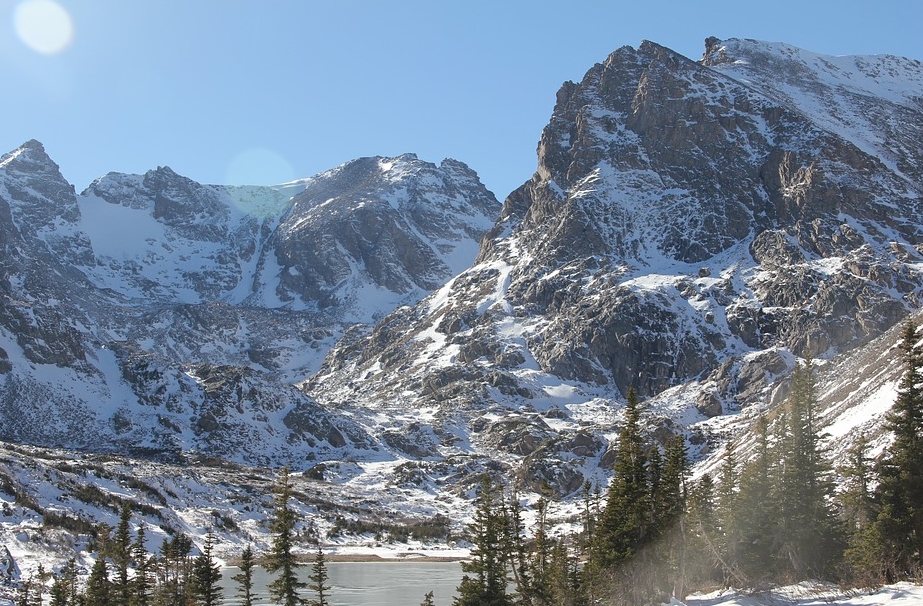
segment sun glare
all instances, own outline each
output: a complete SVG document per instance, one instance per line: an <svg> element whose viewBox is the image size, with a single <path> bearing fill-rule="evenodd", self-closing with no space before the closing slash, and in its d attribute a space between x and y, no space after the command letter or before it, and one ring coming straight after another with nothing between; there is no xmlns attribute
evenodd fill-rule
<svg viewBox="0 0 923 606"><path fill-rule="evenodd" d="M17 5L14 14L14 28L21 41L32 49L42 54L51 55L61 52L72 42L74 34L73 22L67 10L58 3L52 0L24 0Z"/></svg>
<svg viewBox="0 0 923 606"><path fill-rule="evenodd" d="M226 172L226 184L233 185L276 185L295 179L294 170L285 158L275 151L266 148L258 147L244 150L237 154L231 161Z"/></svg>

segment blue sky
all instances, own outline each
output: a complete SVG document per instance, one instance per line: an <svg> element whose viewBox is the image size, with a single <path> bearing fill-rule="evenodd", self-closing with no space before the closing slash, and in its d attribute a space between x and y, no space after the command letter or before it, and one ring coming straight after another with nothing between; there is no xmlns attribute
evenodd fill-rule
<svg viewBox="0 0 923 606"><path fill-rule="evenodd" d="M13 149L28 139L39 139L78 191L108 171L140 173L162 165L204 183L269 184L312 175L357 157L412 152L433 163L449 156L468 163L500 200L535 172L537 141L551 114L557 89L565 80L579 80L591 66L619 47L650 39L696 60L701 56L706 36L741 37L783 42L826 54L895 54L923 60L923 3L915 0L759 2L678 1L674 2L465 0L363 0L0 0L0 153ZM59 13L46 13L50 2L57 2Z"/></svg>

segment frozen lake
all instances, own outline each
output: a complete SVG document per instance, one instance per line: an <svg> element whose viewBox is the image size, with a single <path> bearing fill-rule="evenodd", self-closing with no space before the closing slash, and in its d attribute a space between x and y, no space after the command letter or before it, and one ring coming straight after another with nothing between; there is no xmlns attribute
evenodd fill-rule
<svg viewBox="0 0 923 606"><path fill-rule="evenodd" d="M330 592L329 597L331 606L418 606L423 600L426 593L433 590L436 606L450 606L462 575L460 562L328 562ZM273 578L261 568L254 568L254 590L256 597L254 605L271 605L265 586ZM239 587L229 578L240 571L236 568L230 567L223 569L224 604L231 606L241 603L236 596ZM301 579L308 583L310 564L299 569ZM307 599L316 597L305 589L300 597Z"/></svg>

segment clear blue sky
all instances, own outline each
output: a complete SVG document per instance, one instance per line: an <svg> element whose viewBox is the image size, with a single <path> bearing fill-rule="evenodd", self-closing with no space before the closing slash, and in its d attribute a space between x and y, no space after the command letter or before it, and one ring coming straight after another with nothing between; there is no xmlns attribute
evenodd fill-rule
<svg viewBox="0 0 923 606"><path fill-rule="evenodd" d="M923 3L916 0L720 2L716 1L446 0L0 0L0 153L33 138L40 140L78 191L108 171L142 173L163 164L202 183L269 184L312 175L357 157L412 152L433 163L450 156L471 165L500 200L534 173L536 143L551 114L557 90L565 80L579 80L587 70L617 48L650 39L696 60L701 56L706 36L741 37L784 42L825 54L895 54L923 60ZM50 31L36 33L36 13ZM60 13L42 13L54 1Z"/></svg>

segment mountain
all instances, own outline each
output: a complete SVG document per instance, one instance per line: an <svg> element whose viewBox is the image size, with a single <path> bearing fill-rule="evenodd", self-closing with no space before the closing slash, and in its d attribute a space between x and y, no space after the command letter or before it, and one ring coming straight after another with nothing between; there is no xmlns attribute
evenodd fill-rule
<svg viewBox="0 0 923 606"><path fill-rule="evenodd" d="M479 471L504 470L529 499L530 489L557 497L550 515L557 524L576 517L576 495L587 480L607 481L627 392L633 389L642 397L645 432L656 441L683 434L702 470L721 444L746 432L753 419L785 400L787 376L799 358L815 359L827 427L836 448L845 448L860 428L886 444L880 422L902 368L893 348L901 321L919 311L923 289L923 151L923 63L889 56L829 57L776 43L708 38L697 62L652 42L618 49L577 82L564 83L538 143L536 172L500 204L465 165L448 159L437 167L410 156L359 159L309 179L270 188L203 186L162 167L142 175L107 174L78 195L36 141L0 158L0 440L0 486L17 506L0 528L16 554L29 550L12 529L44 511L88 512L97 483L104 493L142 501L155 491L175 518L145 517L152 526L198 532L209 524L203 508L224 512L227 543L238 546L248 532L262 532L252 513L260 503L241 492L270 481L262 467L293 463L310 527L332 532L337 516L425 517L442 514L461 524ZM202 479L179 482L192 463ZM149 488L128 483L134 468Z"/></svg>
<svg viewBox="0 0 923 606"><path fill-rule="evenodd" d="M581 82L564 84L539 143L537 173L506 199L499 221L484 241L475 264L414 307L398 309L362 341L338 343L320 371L302 387L324 405L351 411L354 416L386 413L389 433L403 436L405 456L445 458L473 451L519 468L528 484L550 483L562 496L573 492L606 456L624 398L630 388L646 399L654 435L685 434L702 454L715 446L720 417L767 400L799 356L831 361L882 334L920 305L923 169L915 143L923 134L923 65L894 57L825 57L780 44L709 38L703 58L696 63L654 42L619 49L588 71Z"/></svg>
<svg viewBox="0 0 923 606"><path fill-rule="evenodd" d="M316 369L327 349L349 329L354 331L397 306L412 303L472 263L479 239L490 227L500 205L466 165L449 159L437 166L412 156L360 159L311 178L277 187L225 187L201 185L164 167L139 175L108 174L77 195L38 142L32 141L0 158L0 241L5 249L0 274L0 438L14 442L159 456L172 460L197 451L234 461L265 465L376 451L375 441L358 425L321 406L289 384Z"/></svg>

